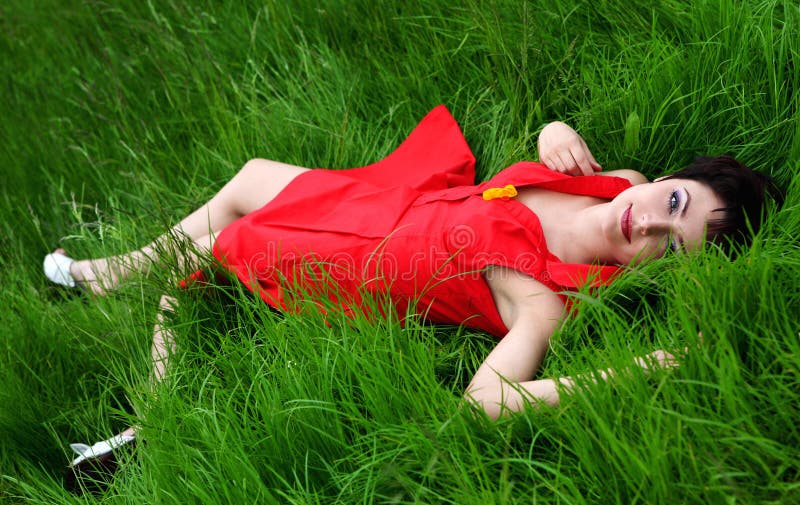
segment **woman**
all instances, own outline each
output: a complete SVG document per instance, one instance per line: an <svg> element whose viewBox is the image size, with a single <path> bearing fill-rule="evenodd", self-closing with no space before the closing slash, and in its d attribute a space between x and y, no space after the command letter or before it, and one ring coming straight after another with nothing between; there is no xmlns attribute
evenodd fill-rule
<svg viewBox="0 0 800 505"><path fill-rule="evenodd" d="M572 386L572 378L533 380L552 335L564 317L565 298L558 292L587 283L598 285L611 281L618 267L665 255L665 251L693 251L706 241L746 240L749 222L754 232L760 223L767 179L729 157L703 158L681 172L649 183L640 173L628 169L603 173L581 136L559 121L545 127L538 138L541 163L520 163L506 169L490 180L474 186L474 159L454 119L442 105L430 112L396 151L376 164L352 170L312 170L265 160L251 160L217 195L149 246L121 256L74 262L59 249L45 259L45 270L51 281L68 286L79 285L99 295L115 289L124 279L157 263L160 252L176 250L174 234L189 237L201 253L212 251L218 262L275 308L295 310L312 299L324 310L369 310L364 297L389 296L400 316L422 314L430 321L471 326L502 337L469 383L465 396L493 417L522 409L530 400L558 405L560 386ZM153 380L162 379L172 347L170 332L162 323L163 312L174 308L175 299L164 295L152 345ZM93 459L109 457L114 448L135 439L133 428L94 446L73 445L80 456L71 463L76 471ZM661 350L636 361L642 367L673 365L672 356Z"/></svg>

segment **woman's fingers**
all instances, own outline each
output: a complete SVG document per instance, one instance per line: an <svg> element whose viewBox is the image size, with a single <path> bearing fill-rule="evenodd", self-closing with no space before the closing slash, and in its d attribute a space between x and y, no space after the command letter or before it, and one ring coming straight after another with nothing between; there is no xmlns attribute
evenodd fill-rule
<svg viewBox="0 0 800 505"><path fill-rule="evenodd" d="M561 163L564 168L562 172L571 175L581 175L580 171L577 167L576 162L570 151L563 151L558 153Z"/></svg>
<svg viewBox="0 0 800 505"><path fill-rule="evenodd" d="M547 167L554 171L562 173L568 173L565 164L561 161L560 157L556 154L557 155L551 155L544 158L542 160Z"/></svg>
<svg viewBox="0 0 800 505"><path fill-rule="evenodd" d="M635 358L634 362L648 373L655 368L675 368L680 366L679 358L685 358L691 352L700 348L704 341L703 333L698 331L698 345L693 349L688 346L684 347L673 354L662 349L651 352L644 356L640 356Z"/></svg>
<svg viewBox="0 0 800 505"><path fill-rule="evenodd" d="M556 151L549 155L543 156L542 155L540 161L543 163L549 168L554 171L570 175L583 175L583 173L577 162L569 151Z"/></svg>
<svg viewBox="0 0 800 505"><path fill-rule="evenodd" d="M602 166L595 159L583 138L569 126L561 122L552 122L541 131L538 142L540 161L554 171L575 176L586 175L592 175L596 172L602 170Z"/></svg>
<svg viewBox="0 0 800 505"><path fill-rule="evenodd" d="M580 138L578 144L571 149L571 153L576 164L576 168L581 172L574 175L594 175L595 172L602 170L602 166L598 163L592 154L584 140Z"/></svg>
<svg viewBox="0 0 800 505"><path fill-rule="evenodd" d="M564 173L575 176L585 176L594 175L595 171L592 163L593 159L588 151L582 148L574 148L560 152L560 158L564 167Z"/></svg>
<svg viewBox="0 0 800 505"><path fill-rule="evenodd" d="M635 359L635 363L646 371L648 372L656 368L674 368L679 366L679 363L676 357L672 354L664 350L657 350L646 355Z"/></svg>
<svg viewBox="0 0 800 505"><path fill-rule="evenodd" d="M569 126L561 122L556 121L547 125L540 133L538 141L540 160L552 170L571 175L581 175L583 171L576 158L580 159L586 157L581 152L584 144L580 136Z"/></svg>
<svg viewBox="0 0 800 505"><path fill-rule="evenodd" d="M541 161L552 170L574 176L589 175L594 175L595 172L602 170L601 166L594 158L585 146L580 144L567 147L556 149L549 153L541 156Z"/></svg>
<svg viewBox="0 0 800 505"><path fill-rule="evenodd" d="M588 147L584 140L583 145L587 157L589 165L594 172L602 171L602 167L600 163L596 161L594 157Z"/></svg>
<svg viewBox="0 0 800 505"><path fill-rule="evenodd" d="M573 175L582 175L586 176L594 174L594 170L591 165L590 160L591 155L585 147L586 146L578 146L580 147L569 152L574 160Z"/></svg>

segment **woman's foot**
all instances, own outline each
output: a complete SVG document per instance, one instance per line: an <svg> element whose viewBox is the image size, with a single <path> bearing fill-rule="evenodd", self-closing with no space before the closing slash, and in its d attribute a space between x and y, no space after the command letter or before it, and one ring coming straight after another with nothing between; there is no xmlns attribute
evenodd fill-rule
<svg viewBox="0 0 800 505"><path fill-rule="evenodd" d="M97 295L104 295L109 291L113 291L119 284L124 270L113 258L103 258L91 260L73 260L66 256L64 249L59 248L46 258L44 266L46 275L52 282L69 287L81 287Z"/></svg>

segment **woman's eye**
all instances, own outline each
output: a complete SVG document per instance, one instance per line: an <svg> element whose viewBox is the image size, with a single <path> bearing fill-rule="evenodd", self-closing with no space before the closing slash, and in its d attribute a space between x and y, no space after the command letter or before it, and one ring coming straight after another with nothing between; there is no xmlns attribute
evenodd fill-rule
<svg viewBox="0 0 800 505"><path fill-rule="evenodd" d="M678 192L677 191L673 191L670 196L669 201L669 210L670 214L674 213L677 209L680 201Z"/></svg>
<svg viewBox="0 0 800 505"><path fill-rule="evenodd" d="M664 254L675 253L679 251L681 246L680 242L671 234L666 237L665 241Z"/></svg>

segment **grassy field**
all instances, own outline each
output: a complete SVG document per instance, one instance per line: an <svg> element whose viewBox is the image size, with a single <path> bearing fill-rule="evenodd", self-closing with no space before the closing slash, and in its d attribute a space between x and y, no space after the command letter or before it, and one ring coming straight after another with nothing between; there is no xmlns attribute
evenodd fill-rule
<svg viewBox="0 0 800 505"><path fill-rule="evenodd" d="M774 0L630 1L281 1L251 2L6 0L0 3L0 68L3 84L0 129L0 225L5 244L0 250L0 500L6 503L443 503L466 504L800 503L800 175L800 36L800 14L796 2ZM154 392L147 387L149 338L159 293L172 287L159 273L129 283L111 296L92 300L51 287L41 273L41 257L60 244L76 257L101 256L140 247L212 195L248 158L263 157L305 166L347 167L365 164L388 154L430 108L445 103L459 121L478 160L479 177L485 178L517 160L536 159L536 134L546 122L562 119L577 128L605 168L633 167L652 177L687 164L696 155L729 153L774 176L788 194L783 210L774 212L752 247L731 260L715 249L634 270L610 288L583 299L580 311L553 339L541 376L575 374L610 366L628 371L609 383L587 384L557 409L539 408L495 423L474 415L459 401L464 388L494 339L465 329L355 321L276 315L238 286L179 294L182 303L172 322L181 348L168 380ZM62 490L62 474L71 456L67 443L102 439L134 421L140 424L145 444L128 453L122 469L106 493L78 499ZM680 368L647 376L630 366L633 355L691 347Z"/></svg>

